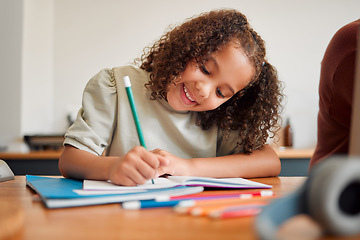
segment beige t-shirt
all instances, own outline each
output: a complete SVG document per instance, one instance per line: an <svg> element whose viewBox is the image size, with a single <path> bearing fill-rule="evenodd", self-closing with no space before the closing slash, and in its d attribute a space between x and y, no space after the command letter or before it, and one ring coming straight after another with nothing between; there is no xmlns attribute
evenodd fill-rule
<svg viewBox="0 0 360 240"><path fill-rule="evenodd" d="M68 144L80 149L99 155L105 150L107 156L122 156L134 147L140 145L132 114L123 81L123 77L128 75L131 81L134 98L145 142L149 151L157 148L165 150L179 157L186 158L212 157L233 154L242 150L237 147L237 138L238 132L231 133L228 139L224 140L221 133L215 125L207 131L195 125L195 113L187 111L176 111L164 100L150 100L150 91L145 88L144 84L149 81L149 73L141 69L130 66L102 70L91 79L86 86L83 95L82 106L74 123L67 131L64 144Z"/></svg>

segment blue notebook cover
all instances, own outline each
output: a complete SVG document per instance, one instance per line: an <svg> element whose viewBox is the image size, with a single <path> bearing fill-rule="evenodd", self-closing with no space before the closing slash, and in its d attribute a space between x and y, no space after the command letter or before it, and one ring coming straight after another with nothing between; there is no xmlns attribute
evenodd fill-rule
<svg viewBox="0 0 360 240"><path fill-rule="evenodd" d="M94 205L113 203L117 203L127 201L139 200L154 199L160 196L178 196L192 194L202 192L204 188L202 187L184 187L186 186L154 190L147 190L142 192L119 194L93 195L81 195L74 192L74 190L81 190L83 187L83 181L71 179L54 177L47 177L30 175L26 175L26 182L29 187L39 194L46 207L51 208L57 208L70 207Z"/></svg>
<svg viewBox="0 0 360 240"><path fill-rule="evenodd" d="M40 176L26 175L27 185L31 187L43 197L48 198L74 198L85 197L77 194L72 190L78 189L82 189L83 182L79 180L68 179L66 178L44 177Z"/></svg>

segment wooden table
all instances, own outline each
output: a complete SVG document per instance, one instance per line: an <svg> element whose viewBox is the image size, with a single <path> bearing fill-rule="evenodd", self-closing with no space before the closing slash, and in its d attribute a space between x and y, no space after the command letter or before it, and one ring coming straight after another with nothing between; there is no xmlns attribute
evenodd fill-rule
<svg viewBox="0 0 360 240"><path fill-rule="evenodd" d="M82 239L155 239L159 240L194 239L218 240L237 239L248 240L253 239L257 239L254 229L254 217L247 217L235 219L219 220L215 220L204 217L197 217L177 214L171 208L138 210L125 210L121 208L120 204L110 204L106 205L59 209L46 209L42 203L36 199L34 192L25 185L25 176L16 176L15 180L0 183L0 204L16 204L23 213L23 221L20 228L10 239L34 239L39 240L44 239L59 240ZM275 178L261 178L252 180L272 185L275 193L279 195L287 194L295 189L303 183L306 178L302 177L277 177ZM292 230L290 230L290 236L294 236ZM2 232L1 225L1 218L0 221L0 232Z"/></svg>
<svg viewBox="0 0 360 240"><path fill-rule="evenodd" d="M276 148L274 149L278 155L280 159L292 159L307 158L311 158L314 152L314 149L312 148L301 149L291 148L287 148L281 147L283 148Z"/></svg>
<svg viewBox="0 0 360 240"><path fill-rule="evenodd" d="M60 156L62 152L62 149L58 150L51 150L31 151L22 153L18 152L0 152L0 157L1 159L12 160L26 159L29 160L42 160L55 159L59 159Z"/></svg>

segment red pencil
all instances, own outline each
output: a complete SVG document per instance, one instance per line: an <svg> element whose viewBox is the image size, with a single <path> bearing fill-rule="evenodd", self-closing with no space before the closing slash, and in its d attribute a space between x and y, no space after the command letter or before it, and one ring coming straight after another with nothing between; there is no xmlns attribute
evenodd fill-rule
<svg viewBox="0 0 360 240"><path fill-rule="evenodd" d="M228 192L230 191L215 193L209 192L207 193L195 194L180 196L173 196L168 199L173 200L183 200L188 199L197 200L197 199L201 200L217 198L235 198L246 199L256 197L270 197L274 196L274 194L272 190L251 191L243 191L239 190L241 191L234 191Z"/></svg>

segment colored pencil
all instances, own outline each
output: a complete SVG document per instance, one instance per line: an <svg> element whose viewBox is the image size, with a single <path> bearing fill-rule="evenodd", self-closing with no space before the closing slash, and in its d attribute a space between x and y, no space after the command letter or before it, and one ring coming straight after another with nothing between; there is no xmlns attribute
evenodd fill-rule
<svg viewBox="0 0 360 240"><path fill-rule="evenodd" d="M262 209L262 206L256 205L252 205L254 206L250 206L234 207L228 208L221 211L215 211L209 214L209 218L210 217L214 219L226 219L235 218L252 216L256 215L260 213Z"/></svg>
<svg viewBox="0 0 360 240"><path fill-rule="evenodd" d="M136 128L141 147L142 145L146 150L146 146L145 142L141 128L140 123L137 112L135 102L132 91L131 84L129 76L124 76L123 79L129 102L132 113ZM152 184L154 184L153 178L152 180L151 178Z"/></svg>
<svg viewBox="0 0 360 240"><path fill-rule="evenodd" d="M174 207L174 211L181 214L192 214L193 209L198 208L212 207L214 208L223 206L238 205L243 204L252 203L256 200L254 199L249 199L229 198L226 198L222 199L217 199L199 200L195 200L195 204L194 206L186 207L182 207L181 205ZM255 201L258 201L263 200L263 202L267 202L266 200L270 198L262 199L264 198L259 198Z"/></svg>
<svg viewBox="0 0 360 240"><path fill-rule="evenodd" d="M234 198L247 199L257 197L270 197L274 196L274 194L272 190L251 191L245 191L242 190L238 191L228 191L213 193L211 192L207 193L195 194L180 196L175 196L169 197L169 200L183 200L187 199L200 200L212 199L221 198Z"/></svg>
<svg viewBox="0 0 360 240"><path fill-rule="evenodd" d="M189 213L191 207L196 208L194 207L209 206L222 206L243 204L255 201L248 198L242 199L237 196L231 197L228 196L224 198L197 199L190 199L166 200L170 198L167 196L161 196L153 200L144 200L124 202L121 206L125 209L139 209L148 208L169 207L173 207L177 209L185 209ZM180 210L177 211L180 212Z"/></svg>
<svg viewBox="0 0 360 240"><path fill-rule="evenodd" d="M231 207L239 207L250 206L255 204L260 206L264 206L268 204L267 202L255 202L251 203L243 204L235 203L231 203L223 205L204 206L198 207L194 207L190 210L190 214L194 216L208 216L213 213L216 212L223 211L228 208Z"/></svg>
<svg viewBox="0 0 360 240"><path fill-rule="evenodd" d="M169 207L182 206L182 207L193 206L195 205L195 201L191 200L178 200L166 201L146 200L142 200L138 201L130 201L122 203L122 207L125 209L134 210L138 209L157 208Z"/></svg>

